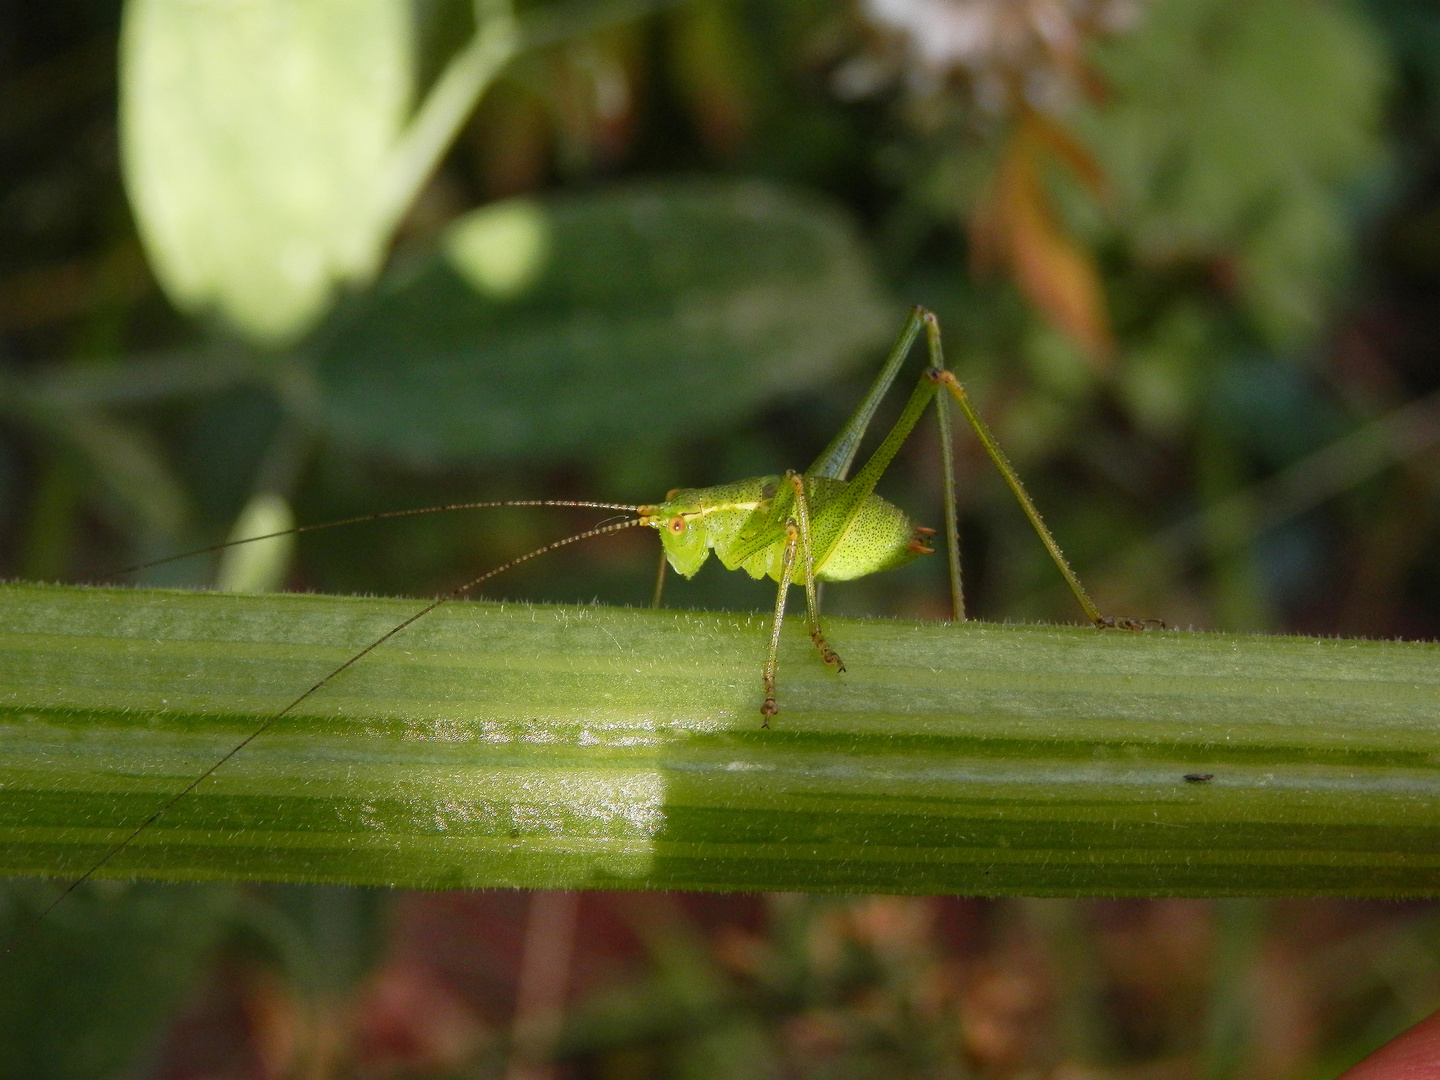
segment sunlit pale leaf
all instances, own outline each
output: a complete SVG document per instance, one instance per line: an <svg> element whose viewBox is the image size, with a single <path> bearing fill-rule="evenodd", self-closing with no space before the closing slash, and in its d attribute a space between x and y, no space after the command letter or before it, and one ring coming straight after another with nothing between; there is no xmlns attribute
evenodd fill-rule
<svg viewBox="0 0 1440 1080"><path fill-rule="evenodd" d="M234 592L269 592L281 587L293 557L295 536L271 536L293 529L295 525L294 513L286 499L276 492L259 492L251 498L236 520L228 540L235 541L259 537L271 538L227 549L221 555L216 581L218 590Z"/></svg>
<svg viewBox="0 0 1440 1080"><path fill-rule="evenodd" d="M323 313L338 282L364 281L375 271L387 236L377 228L373 206L382 172L409 107L412 80L409 6L402 0L251 0L200 4L185 0L131 0L126 9L121 48L121 122L125 181L151 263L170 298L186 312L217 312L247 336L267 344L295 339Z"/></svg>

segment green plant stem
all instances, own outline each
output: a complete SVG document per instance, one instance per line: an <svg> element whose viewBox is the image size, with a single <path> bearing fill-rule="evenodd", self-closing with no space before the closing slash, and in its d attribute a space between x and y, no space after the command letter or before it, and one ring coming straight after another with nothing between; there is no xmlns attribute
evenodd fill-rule
<svg viewBox="0 0 1440 1080"><path fill-rule="evenodd" d="M272 880L437 887L510 886L1140 895L1328 894L1416 897L1440 892L1440 645L1077 628L834 620L830 634L850 664L844 676L825 671L800 627L783 636L779 714L769 732L758 727L764 616L458 602L440 609L326 685L171 809L105 868L102 876L192 880ZM77 876L217 758L343 660L417 608L420 602L304 595L238 595L12 584L0 591L0 874Z"/></svg>
<svg viewBox="0 0 1440 1080"><path fill-rule="evenodd" d="M394 229L440 161L487 88L516 54L522 44L508 4L500 4L476 29L473 39L450 61L392 153L390 166L381 182L376 203L376 234L387 235Z"/></svg>
<svg viewBox="0 0 1440 1080"><path fill-rule="evenodd" d="M574 3L551 5L554 9L517 18L506 0L476 4L477 28L473 38L452 58L427 96L393 151L376 199L375 226L377 234L388 235L393 232L490 86L521 51L547 46L634 19L683 0L608 0L598 3Z"/></svg>

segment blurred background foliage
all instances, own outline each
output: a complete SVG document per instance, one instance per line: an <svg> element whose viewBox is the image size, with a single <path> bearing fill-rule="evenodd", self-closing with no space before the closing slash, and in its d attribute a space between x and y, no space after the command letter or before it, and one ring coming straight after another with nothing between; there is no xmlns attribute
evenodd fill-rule
<svg viewBox="0 0 1440 1080"><path fill-rule="evenodd" d="M460 499L563 497L632 501L810 462L855 404L910 302L939 313L951 357L1103 608L1204 628L1433 637L1440 626L1440 365L1440 9L1422 0L564 0L255 0L243 5L57 0L0 7L0 575L94 581L121 566L272 527ZM527 978L524 897L406 898L386 917L372 893L166 889L94 889L36 940L25 979L6 980L0 1071L12 1076L466 1074L544 1072L522 1048L555 1045L574 1075L1322 1076L1440 1002L1440 936L1426 906L586 898L560 1033L510 1038L515 985ZM510 511L420 518L313 536L241 559L188 561L151 571L148 583L430 594L595 517ZM969 602L984 619L1077 618L1064 587L978 448L964 439L958 461ZM623 534L503 578L496 596L642 603L653 578L653 538ZM837 612L936 618L946 611L942 564L924 561L826 593ZM885 494L938 525L936 446L927 429L886 476ZM670 590L670 604L749 609L767 603L762 587L713 567ZM0 917L14 927L40 892L14 885ZM565 920L563 902L538 898L527 917Z"/></svg>

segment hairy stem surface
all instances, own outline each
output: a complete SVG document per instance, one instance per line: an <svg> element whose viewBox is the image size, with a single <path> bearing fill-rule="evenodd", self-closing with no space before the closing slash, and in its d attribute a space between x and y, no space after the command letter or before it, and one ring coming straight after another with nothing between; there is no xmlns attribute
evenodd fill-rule
<svg viewBox="0 0 1440 1080"><path fill-rule="evenodd" d="M833 620L831 636L851 664L839 677L821 666L801 626L782 639L778 718L760 730L764 616L478 603L449 604L365 658L256 740L107 864L101 876L174 880L269 880L439 887L513 886L1108 895L1332 894L1399 897L1440 894L1440 645L1052 627ZM304 595L241 595L15 584L0 586L0 874L75 877L225 752L343 660L421 606L420 602Z"/></svg>

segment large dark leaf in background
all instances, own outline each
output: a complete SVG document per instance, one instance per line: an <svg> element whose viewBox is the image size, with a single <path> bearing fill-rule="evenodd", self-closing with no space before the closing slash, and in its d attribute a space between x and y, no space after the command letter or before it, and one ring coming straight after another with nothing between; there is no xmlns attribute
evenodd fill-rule
<svg viewBox="0 0 1440 1080"><path fill-rule="evenodd" d="M661 182L551 200L504 203L474 212L452 225L439 252L394 273L373 293L355 300L314 343L328 421L347 443L420 466L477 458L555 459L619 443L656 443L717 430L780 395L824 379L898 328L898 314L881 291L864 246L843 214L815 199L760 182Z"/></svg>

